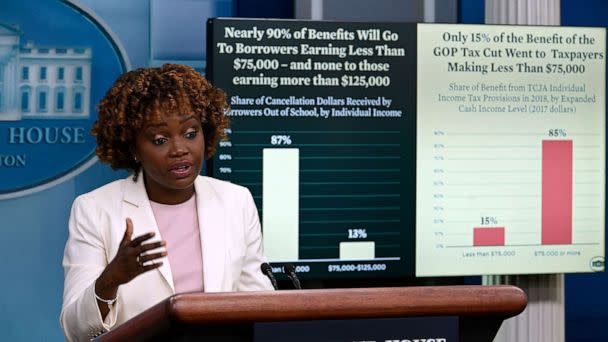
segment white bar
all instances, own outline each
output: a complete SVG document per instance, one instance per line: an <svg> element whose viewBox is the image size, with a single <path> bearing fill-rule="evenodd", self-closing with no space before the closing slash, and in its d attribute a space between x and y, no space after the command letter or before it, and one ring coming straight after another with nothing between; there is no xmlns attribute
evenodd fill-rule
<svg viewBox="0 0 608 342"><path fill-rule="evenodd" d="M262 199L263 205L263 232L264 252L269 262L277 262L287 260L297 260L299 256L299 148L265 148L263 152L263 195Z"/></svg>
<svg viewBox="0 0 608 342"><path fill-rule="evenodd" d="M360 241L358 242L340 242L339 247L339 256L340 260L366 259L375 259L375 241Z"/></svg>

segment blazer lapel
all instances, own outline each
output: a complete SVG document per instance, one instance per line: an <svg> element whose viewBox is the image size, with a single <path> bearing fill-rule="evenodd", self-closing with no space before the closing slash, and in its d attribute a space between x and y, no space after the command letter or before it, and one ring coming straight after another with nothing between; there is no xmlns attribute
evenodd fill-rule
<svg viewBox="0 0 608 342"><path fill-rule="evenodd" d="M131 218L133 225L133 233L132 238L142 235L151 231L155 232L155 236L151 239L146 241L146 243L150 242L161 241L162 238L151 208L144 184L143 175L140 171L137 182L133 182L130 176L126 181L125 193L123 198L124 202L124 208L125 218ZM171 289L172 293L175 293L172 274L167 256L162 259L163 265L155 270L160 272L167 284Z"/></svg>
<svg viewBox="0 0 608 342"><path fill-rule="evenodd" d="M204 292L217 292L229 290L223 287L223 283L226 259L224 210L214 189L208 180L199 176L195 182L195 186L198 218L201 241L203 265L204 287Z"/></svg>

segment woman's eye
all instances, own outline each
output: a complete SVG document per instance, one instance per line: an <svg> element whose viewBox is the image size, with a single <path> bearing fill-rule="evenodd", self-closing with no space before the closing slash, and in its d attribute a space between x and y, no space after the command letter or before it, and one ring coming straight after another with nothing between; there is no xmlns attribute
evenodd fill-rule
<svg viewBox="0 0 608 342"><path fill-rule="evenodd" d="M160 145L164 144L167 140L166 138L162 137L160 138L156 138L152 140L152 143L155 145Z"/></svg>
<svg viewBox="0 0 608 342"><path fill-rule="evenodd" d="M186 138L190 139L194 139L197 135L198 132L196 131L190 131L185 134Z"/></svg>

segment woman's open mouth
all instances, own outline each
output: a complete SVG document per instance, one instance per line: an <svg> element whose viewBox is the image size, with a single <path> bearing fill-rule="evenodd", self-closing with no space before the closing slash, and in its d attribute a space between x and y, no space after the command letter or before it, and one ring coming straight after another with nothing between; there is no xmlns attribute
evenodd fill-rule
<svg viewBox="0 0 608 342"><path fill-rule="evenodd" d="M178 178L182 178L190 176L192 172L193 168L191 164L189 163L180 163L172 166L169 170L170 174L174 177Z"/></svg>

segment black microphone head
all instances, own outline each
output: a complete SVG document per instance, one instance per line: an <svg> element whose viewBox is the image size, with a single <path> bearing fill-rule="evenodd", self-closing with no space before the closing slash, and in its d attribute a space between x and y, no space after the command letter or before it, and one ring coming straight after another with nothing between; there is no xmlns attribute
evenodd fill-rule
<svg viewBox="0 0 608 342"><path fill-rule="evenodd" d="M272 267L267 263L265 262L260 265L260 268L263 274L267 276L271 282L272 285L275 290L278 290L278 284L273 274L272 269Z"/></svg>
<svg viewBox="0 0 608 342"><path fill-rule="evenodd" d="M271 273L272 273L272 269L270 265L267 263L265 262L261 264L260 267L263 273L266 274L270 272Z"/></svg>

